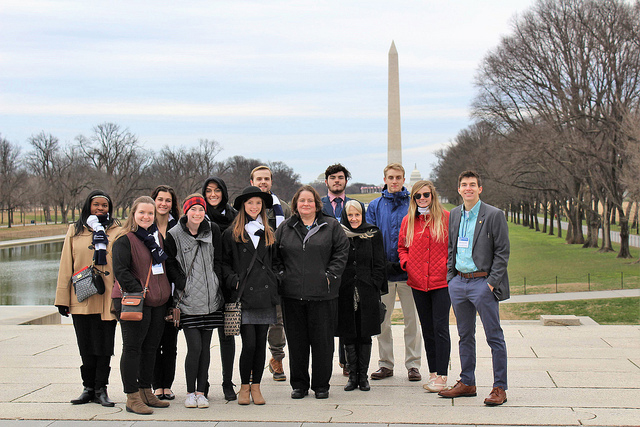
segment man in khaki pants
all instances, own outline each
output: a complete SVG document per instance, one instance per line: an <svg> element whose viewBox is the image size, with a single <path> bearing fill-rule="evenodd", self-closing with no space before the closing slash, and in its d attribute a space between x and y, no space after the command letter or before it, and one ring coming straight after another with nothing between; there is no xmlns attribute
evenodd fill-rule
<svg viewBox="0 0 640 427"><path fill-rule="evenodd" d="M422 344L419 330L417 313L411 289L406 283L407 275L400 267L398 252L398 238L402 220L408 211L409 201L409 193L403 185L405 181L405 170L399 163L394 163L387 166L384 170L384 178L385 186L382 192L382 196L372 201L366 211L366 221L375 225L382 231L387 259L387 271L389 282L389 293L381 298L387 309L387 313L381 327L381 333L378 337L379 357L379 369L371 374L371 378L378 380L393 376L394 371L393 341L391 327L391 317L395 304L396 292L399 296L404 318L405 366L408 372L408 380L413 381L421 381L421 375L419 371L421 363L421 352Z"/></svg>

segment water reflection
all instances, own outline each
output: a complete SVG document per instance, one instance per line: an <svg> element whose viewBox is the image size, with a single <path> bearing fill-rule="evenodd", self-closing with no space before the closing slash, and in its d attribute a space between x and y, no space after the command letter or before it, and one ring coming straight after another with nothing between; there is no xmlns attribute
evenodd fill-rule
<svg viewBox="0 0 640 427"><path fill-rule="evenodd" d="M0 249L0 305L52 305L54 301L59 262L63 243L59 242Z"/></svg>

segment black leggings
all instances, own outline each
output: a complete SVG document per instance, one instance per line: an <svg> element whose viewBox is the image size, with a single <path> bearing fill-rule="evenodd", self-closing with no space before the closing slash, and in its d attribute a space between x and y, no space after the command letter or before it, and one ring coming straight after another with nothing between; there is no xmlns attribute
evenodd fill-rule
<svg viewBox="0 0 640 427"><path fill-rule="evenodd" d="M187 346L187 353L185 361L185 369L187 388L187 393L193 393L196 391L204 393L206 390L208 382L208 371L210 364L210 345L213 331L195 328L183 328Z"/></svg>
<svg viewBox="0 0 640 427"><path fill-rule="evenodd" d="M241 382L243 384L248 384L251 382L255 384L260 384L264 369L266 354L267 333L269 328L269 324L242 324L240 330L242 341L242 348L239 363Z"/></svg>

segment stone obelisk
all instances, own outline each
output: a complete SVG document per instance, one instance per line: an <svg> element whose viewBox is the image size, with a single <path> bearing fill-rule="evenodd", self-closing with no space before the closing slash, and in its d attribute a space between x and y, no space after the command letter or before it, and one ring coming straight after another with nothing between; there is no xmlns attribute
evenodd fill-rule
<svg viewBox="0 0 640 427"><path fill-rule="evenodd" d="M399 77L398 54L393 40L389 51L388 80L388 164L395 163L402 163L401 132L400 107L399 84Z"/></svg>

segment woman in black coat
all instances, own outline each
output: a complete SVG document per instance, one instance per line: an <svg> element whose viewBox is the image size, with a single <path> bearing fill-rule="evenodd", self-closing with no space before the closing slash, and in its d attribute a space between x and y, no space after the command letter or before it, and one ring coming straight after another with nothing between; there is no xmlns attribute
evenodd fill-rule
<svg viewBox="0 0 640 427"><path fill-rule="evenodd" d="M369 391L368 370L372 344L371 336L380 334L380 294L388 292L385 268L386 264L382 234L376 226L363 222L362 205L353 199L346 203L341 216L342 226L349 240L350 245L347 265L343 274L339 295L337 336L341 337L344 343L349 373L349 379L343 390L350 391L358 387L363 391Z"/></svg>
<svg viewBox="0 0 640 427"><path fill-rule="evenodd" d="M210 177L204 182L202 191L206 204L206 215L208 220L218 225L222 234L229 227L237 215L238 211L228 203L229 199L226 183L220 177ZM218 328L218 335L219 338L223 380L222 387L225 400L229 401L237 399L232 380L235 355L235 338L233 335L225 336L223 328ZM230 296L225 287L223 286L223 295L226 302L230 302ZM204 395L208 395L208 386Z"/></svg>
<svg viewBox="0 0 640 427"><path fill-rule="evenodd" d="M313 187L305 185L298 190L292 200L293 215L277 228L276 237L278 248L278 271L282 274L279 292L281 296L285 330L289 346L292 398L299 399L307 395L309 387L315 391L315 397L321 399L329 397L329 381L331 377L334 346L334 337L337 319L338 293L349 250L349 242L338 221L323 214L320 196ZM311 380L309 373L309 355L311 351L313 359Z"/></svg>
<svg viewBox="0 0 640 427"><path fill-rule="evenodd" d="M223 258L222 269L225 284L229 290L232 301L240 301L242 305L242 314L240 332L242 340L242 349L239 362L240 367L241 387L238 397L238 404L248 405L252 399L254 404L263 405L265 401L261 393L260 385L265 363L267 334L270 325L276 322L276 307L279 303L277 292L277 278L272 268L276 247L274 234L268 224L266 210L272 206L272 197L255 186L251 186L244 189L241 195L236 198L234 206L239 212L237 217L223 235Z"/></svg>

